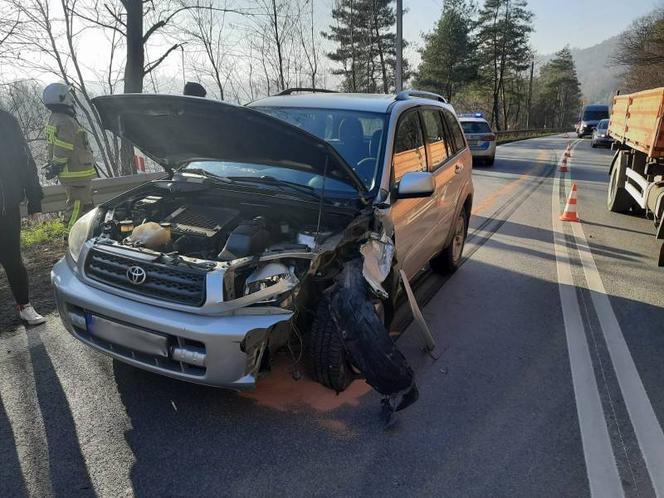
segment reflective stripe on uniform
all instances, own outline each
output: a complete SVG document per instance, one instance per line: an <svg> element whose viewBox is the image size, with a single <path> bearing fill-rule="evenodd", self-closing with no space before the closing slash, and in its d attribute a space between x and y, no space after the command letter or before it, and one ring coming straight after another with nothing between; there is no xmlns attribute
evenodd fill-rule
<svg viewBox="0 0 664 498"><path fill-rule="evenodd" d="M79 200L75 200L72 212L70 219L68 223L68 230L70 230L78 219L80 213L81 201Z"/></svg>
<svg viewBox="0 0 664 498"><path fill-rule="evenodd" d="M57 164L65 164L68 162L68 158L64 157L53 156L53 157L52 161Z"/></svg>
<svg viewBox="0 0 664 498"><path fill-rule="evenodd" d="M66 142L61 140L56 137L54 137L53 145L61 148L66 150L73 151L74 149L74 144Z"/></svg>
<svg viewBox="0 0 664 498"><path fill-rule="evenodd" d="M61 172L58 176L62 179L75 179L88 178L92 178L97 176L96 170L93 168L77 171L69 171L66 169Z"/></svg>
<svg viewBox="0 0 664 498"><path fill-rule="evenodd" d="M54 145L63 149L73 151L74 149L74 144L64 141L59 139L57 135L57 127L51 125L47 125L46 128L47 143Z"/></svg>

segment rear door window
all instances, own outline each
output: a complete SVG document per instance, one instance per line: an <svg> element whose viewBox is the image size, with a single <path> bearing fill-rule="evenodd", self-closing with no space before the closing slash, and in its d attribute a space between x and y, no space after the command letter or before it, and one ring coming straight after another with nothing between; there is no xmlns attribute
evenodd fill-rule
<svg viewBox="0 0 664 498"><path fill-rule="evenodd" d="M461 122L462 127L465 134L488 134L492 133L490 126L485 122L464 121L466 122Z"/></svg>
<svg viewBox="0 0 664 498"><path fill-rule="evenodd" d="M445 130L440 111L436 109L425 109L421 111L425 130L425 137L428 149L429 165L432 172L438 169L445 161L449 155Z"/></svg>
<svg viewBox="0 0 664 498"><path fill-rule="evenodd" d="M462 131L455 116L448 109L443 109L443 113L447 127L450 133L451 139L453 143L454 147L454 153L458 152L466 147L465 139Z"/></svg>
<svg viewBox="0 0 664 498"><path fill-rule="evenodd" d="M427 162L423 136L419 116L417 111L409 111L400 118L396 133L393 160L393 166L394 182L399 181L405 173L412 171L427 171Z"/></svg>

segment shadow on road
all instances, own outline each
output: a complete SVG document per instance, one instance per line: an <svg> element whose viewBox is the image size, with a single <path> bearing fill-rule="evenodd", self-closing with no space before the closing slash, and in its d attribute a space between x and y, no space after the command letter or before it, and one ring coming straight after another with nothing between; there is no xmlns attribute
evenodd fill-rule
<svg viewBox="0 0 664 498"><path fill-rule="evenodd" d="M0 496L6 497L15 496L27 496L25 485L16 447L16 443L11 424L4 407L2 398L0 396Z"/></svg>
<svg viewBox="0 0 664 498"><path fill-rule="evenodd" d="M27 334L36 394L42 416L48 449L51 486L55 496L72 496L72 492L77 496L95 496L85 461L79 443L75 424L68 401L55 369L38 333L30 330Z"/></svg>

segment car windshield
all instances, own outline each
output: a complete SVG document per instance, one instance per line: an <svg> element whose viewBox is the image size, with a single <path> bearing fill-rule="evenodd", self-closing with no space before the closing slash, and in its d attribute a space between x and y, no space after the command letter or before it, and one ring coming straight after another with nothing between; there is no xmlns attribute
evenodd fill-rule
<svg viewBox="0 0 664 498"><path fill-rule="evenodd" d="M586 110L583 114L583 121L597 121L608 118L608 110Z"/></svg>
<svg viewBox="0 0 664 498"><path fill-rule="evenodd" d="M290 183L304 187L317 194L321 194L325 183L325 197L340 197L347 198L357 196L357 191L354 187L347 183L330 178L324 180L322 176L309 171L304 171L283 167L263 164L210 160L197 160L189 163L179 171L198 174L202 172L211 176L243 182L254 181L268 188L278 188L280 182L284 184Z"/></svg>
<svg viewBox="0 0 664 498"><path fill-rule="evenodd" d="M609 125L609 120L607 119L603 119L603 120L599 122L597 126L598 130L607 130Z"/></svg>
<svg viewBox="0 0 664 498"><path fill-rule="evenodd" d="M492 131L490 127L487 122L465 121L461 121L464 133L468 134L491 133Z"/></svg>
<svg viewBox="0 0 664 498"><path fill-rule="evenodd" d="M387 118L386 114L333 109L291 108L282 107L253 107L258 110L296 126L330 143L355 171L369 191L373 190L379 183L384 145L384 133Z"/></svg>

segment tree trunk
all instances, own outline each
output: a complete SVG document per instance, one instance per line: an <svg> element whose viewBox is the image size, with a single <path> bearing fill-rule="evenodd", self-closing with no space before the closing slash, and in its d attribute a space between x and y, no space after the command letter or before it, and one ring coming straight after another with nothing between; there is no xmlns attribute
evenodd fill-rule
<svg viewBox="0 0 664 498"><path fill-rule="evenodd" d="M127 53L124 77L124 93L142 93L143 89L144 65L143 20L143 4L141 0L122 0L126 11L126 33ZM123 175L130 175L136 173L136 169L133 161L134 151L132 144L125 140L122 141L121 162L122 160L121 169Z"/></svg>
<svg viewBox="0 0 664 498"><path fill-rule="evenodd" d="M272 0L273 16L274 39L276 46L278 59L279 81L281 91L286 89L283 66L282 44L282 40L280 38L278 19L276 0Z"/></svg>

